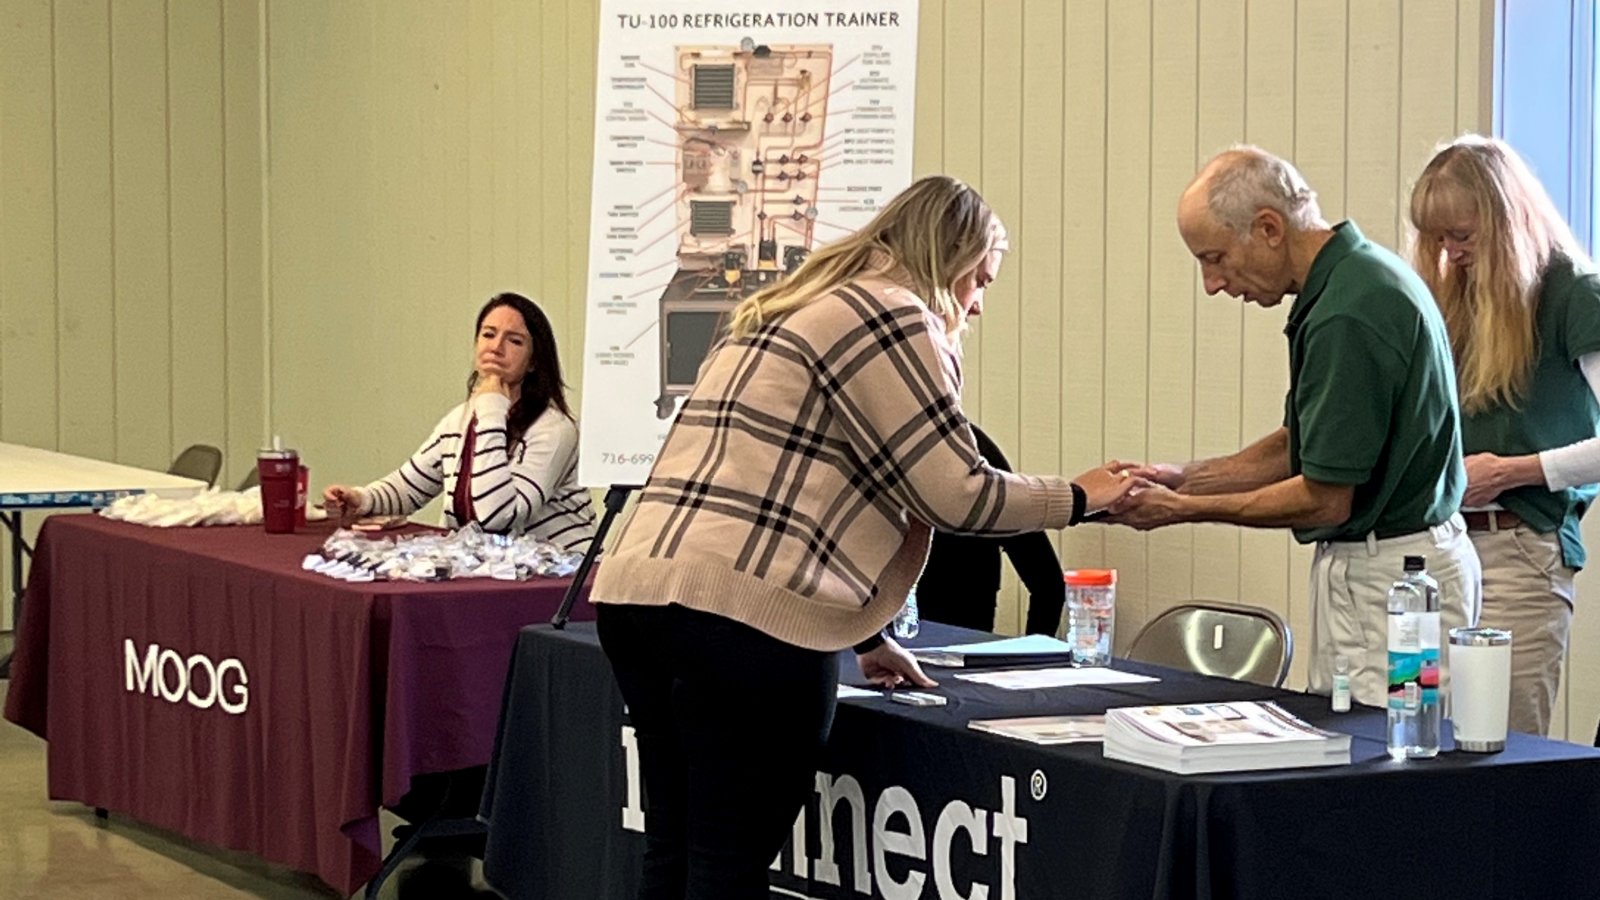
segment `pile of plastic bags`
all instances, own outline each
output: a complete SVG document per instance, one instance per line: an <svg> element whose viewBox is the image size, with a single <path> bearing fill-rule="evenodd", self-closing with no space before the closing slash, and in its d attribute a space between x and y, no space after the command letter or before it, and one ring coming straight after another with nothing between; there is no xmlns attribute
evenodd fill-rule
<svg viewBox="0 0 1600 900"><path fill-rule="evenodd" d="M190 497L181 499L163 498L149 493L123 497L100 511L100 515L113 519L155 527L183 527L261 524L262 510L259 488L252 488L246 491L224 491L213 488ZM313 506L307 510L307 521L326 519L326 512Z"/></svg>
<svg viewBox="0 0 1600 900"><path fill-rule="evenodd" d="M306 555L301 568L346 581L438 581L473 578L491 578L499 580L524 580L536 576L561 577L574 573L584 555L529 535L514 537L485 532L476 522L454 532L375 537L351 529L340 529L330 536L318 553Z"/></svg>

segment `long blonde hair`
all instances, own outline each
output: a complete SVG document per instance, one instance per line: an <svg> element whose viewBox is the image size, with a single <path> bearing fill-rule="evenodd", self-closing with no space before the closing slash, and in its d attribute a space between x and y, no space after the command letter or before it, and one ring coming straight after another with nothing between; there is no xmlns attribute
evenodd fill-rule
<svg viewBox="0 0 1600 900"><path fill-rule="evenodd" d="M789 276L741 301L733 312L728 331L733 338L744 338L778 317L831 292L865 273L880 272L911 290L945 323L948 334L960 331L963 316L953 290L957 280L973 272L990 249L997 222L989 206L975 190L953 177L937 175L923 177L896 196L862 229L816 250Z"/></svg>
<svg viewBox="0 0 1600 900"><path fill-rule="evenodd" d="M1547 266L1558 253L1582 264L1587 257L1541 184L1516 152L1501 140L1470 134L1442 146L1421 174L1411 194L1410 217L1415 233L1411 261L1441 308L1455 356L1462 410L1473 414L1495 406L1518 408L1528 389L1538 350L1536 323L1538 298ZM1465 221L1475 221L1471 267L1450 266L1441 241L1442 234Z"/></svg>

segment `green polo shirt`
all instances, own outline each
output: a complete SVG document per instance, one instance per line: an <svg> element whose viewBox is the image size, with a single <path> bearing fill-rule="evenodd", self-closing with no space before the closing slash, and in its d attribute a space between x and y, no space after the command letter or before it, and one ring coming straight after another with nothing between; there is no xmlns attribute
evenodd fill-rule
<svg viewBox="0 0 1600 900"><path fill-rule="evenodd" d="M1382 538L1417 532L1447 520L1458 508L1466 486L1453 360L1444 323L1427 287L1401 258L1364 238L1354 222L1343 222L1317 256L1290 312L1286 332L1290 349L1291 385L1286 404L1291 472L1321 483L1354 486L1350 518L1338 527L1294 529L1299 542L1364 539L1371 532Z"/></svg>
<svg viewBox="0 0 1600 900"><path fill-rule="evenodd" d="M1600 430L1600 410L1577 362L1580 357L1600 350L1600 278L1590 269L1579 270L1566 257L1556 257L1548 267L1540 291L1536 314L1537 356L1528 389L1516 408L1499 406L1462 418L1465 453L1489 452L1506 456L1531 454L1593 438ZM1541 485L1516 488L1495 499L1541 533L1558 532L1565 565L1580 569L1586 559L1578 521L1597 495L1595 484L1554 492Z"/></svg>

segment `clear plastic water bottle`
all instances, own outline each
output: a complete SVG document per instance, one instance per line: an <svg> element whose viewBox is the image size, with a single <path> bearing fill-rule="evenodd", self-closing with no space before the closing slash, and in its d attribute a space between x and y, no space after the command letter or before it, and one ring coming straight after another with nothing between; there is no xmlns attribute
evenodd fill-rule
<svg viewBox="0 0 1600 900"><path fill-rule="evenodd" d="M1066 593L1065 602L1068 614L1067 639L1072 648L1072 667L1103 667L1111 664L1114 630L1116 570L1078 569L1063 572Z"/></svg>
<svg viewBox="0 0 1600 900"><path fill-rule="evenodd" d="M891 630L894 637L897 641L915 638L920 630L920 625L915 586L913 585L908 594L904 604L892 621Z"/></svg>
<svg viewBox="0 0 1600 900"><path fill-rule="evenodd" d="M1425 559L1420 556L1406 556L1403 577L1394 583L1388 594L1388 648L1387 743L1389 755L1395 759L1435 757L1440 749L1441 712L1440 701L1440 597L1438 583L1425 571Z"/></svg>

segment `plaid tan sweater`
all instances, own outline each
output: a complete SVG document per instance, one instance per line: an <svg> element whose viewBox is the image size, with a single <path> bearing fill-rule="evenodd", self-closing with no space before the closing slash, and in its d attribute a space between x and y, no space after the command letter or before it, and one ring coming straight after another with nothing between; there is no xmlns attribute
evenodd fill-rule
<svg viewBox="0 0 1600 900"><path fill-rule="evenodd" d="M995 470L984 463L960 406L959 358L938 320L910 291L876 279L859 281L779 318L747 338L725 342L713 350L672 428L645 486L599 571L591 597L595 603L657 605L677 604L737 620L793 645L832 652L858 643L882 630L902 604L926 559L932 528L959 533L1006 533L1064 527L1073 512L1072 488L1064 478L1026 476Z"/></svg>

